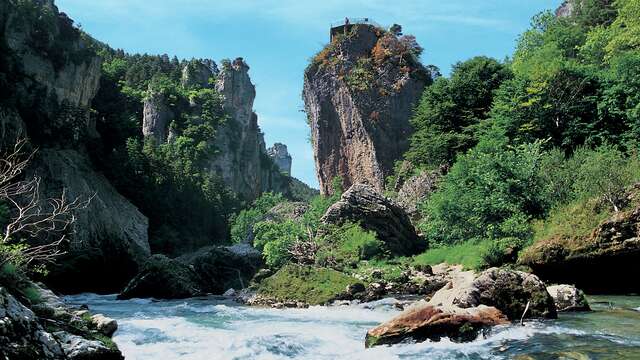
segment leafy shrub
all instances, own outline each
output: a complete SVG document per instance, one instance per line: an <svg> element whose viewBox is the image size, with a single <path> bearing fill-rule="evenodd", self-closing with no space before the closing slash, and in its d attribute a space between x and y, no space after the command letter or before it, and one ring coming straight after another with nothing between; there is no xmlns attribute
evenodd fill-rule
<svg viewBox="0 0 640 360"><path fill-rule="evenodd" d="M512 148L507 145L506 139L496 136L484 138L479 145L458 159L440 185L439 190L432 194L423 210L426 220L419 225L431 244L451 245L469 241L478 241L508 237L525 237L529 234L528 221L530 217L542 214L545 200L538 177L538 164L542 156L540 143Z"/></svg>
<svg viewBox="0 0 640 360"><path fill-rule="evenodd" d="M335 227L322 236L317 241L320 247L316 261L321 266L329 266L338 268L353 267L361 260L368 260L383 255L384 249L384 243L376 237L375 232L363 230L358 224L350 224L348 223L341 226Z"/></svg>
<svg viewBox="0 0 640 360"><path fill-rule="evenodd" d="M250 207L241 211L237 214L233 215L230 222L231 224L230 230L232 242L239 243L244 242L252 226L261 220L268 211L276 205L284 201L282 194L264 193L257 199L253 203Z"/></svg>
<svg viewBox="0 0 640 360"><path fill-rule="evenodd" d="M481 268L498 267L504 265L504 264L515 263L518 258L518 252L525 247L527 242L521 238L512 237L495 240L491 242L488 248L482 255L482 263L478 265Z"/></svg>
<svg viewBox="0 0 640 360"><path fill-rule="evenodd" d="M258 249L262 251L267 265L274 268L280 267L287 263L291 259L291 255L289 251L290 247L297 241L302 239L306 236L305 227L300 222L296 222L292 220L286 220L282 222L266 221L260 222L254 225L254 231L255 235L254 242L254 246Z"/></svg>

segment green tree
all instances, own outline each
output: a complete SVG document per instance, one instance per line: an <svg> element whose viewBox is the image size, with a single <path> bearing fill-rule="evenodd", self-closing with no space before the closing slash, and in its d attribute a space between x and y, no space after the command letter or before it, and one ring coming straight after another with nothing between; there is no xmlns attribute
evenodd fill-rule
<svg viewBox="0 0 640 360"><path fill-rule="evenodd" d="M438 78L430 87L426 89L411 121L415 131L411 139L411 146L405 155L406 159L417 165L432 168L452 161L457 153L465 151L476 144L478 136L478 128L482 121L486 119L492 102L494 92L502 82L510 77L510 72L506 67L495 60L485 57L476 57L467 61L454 65L452 74L450 78Z"/></svg>

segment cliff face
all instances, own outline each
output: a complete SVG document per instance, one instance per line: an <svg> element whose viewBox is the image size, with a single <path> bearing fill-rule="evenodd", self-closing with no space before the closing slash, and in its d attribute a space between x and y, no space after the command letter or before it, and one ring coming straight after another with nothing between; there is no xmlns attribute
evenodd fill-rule
<svg viewBox="0 0 640 360"><path fill-rule="evenodd" d="M101 61L83 40L79 31L73 27L73 22L56 8L52 1L36 1L21 3L4 0L0 6L0 26L3 30L0 40L0 120L2 124L2 144L9 144L17 138L28 137L32 144L39 149L28 172L41 178L41 198L60 197L63 189L69 197L84 199L93 198L88 208L77 212L76 230L67 235L70 240L67 257L51 273L53 279L59 279L60 290L78 290L111 291L122 286L149 254L147 231L147 218L115 190L103 176L94 171L85 149L99 139L89 115L91 101L97 93L101 74ZM73 284L68 279L69 270L75 274ZM101 266L108 264L112 269Z"/></svg>
<svg viewBox="0 0 640 360"><path fill-rule="evenodd" d="M330 44L317 55L305 73L303 96L311 131L317 175L322 193L331 193L331 180L337 176L342 177L344 189L355 183L366 183L381 191L384 187L384 178L392 172L394 163L406 151L411 130L409 120L414 105L419 99L424 88L431 80L426 70L416 59L417 45L412 37L401 37L370 25L354 25L344 34L335 35Z"/></svg>
<svg viewBox="0 0 640 360"><path fill-rule="evenodd" d="M183 69L182 84L185 88L196 86L215 89L223 98L223 110L229 115L229 119L217 129L214 144L218 152L209 159L208 167L213 172L220 175L231 189L245 199L254 200L264 191L288 192L289 178L283 175L278 167L267 154L264 138L259 128L257 115L253 111L253 104L256 94L255 89L248 74L249 66L239 57L232 62L225 64L219 73L213 71L214 66L198 62L191 62ZM143 132L145 136L154 138L157 144L171 140L170 124L175 115L168 105L168 101L165 96L150 89L150 94L144 102ZM198 116L199 104L190 104L190 115ZM215 83L208 83L211 78L216 78Z"/></svg>
<svg viewBox="0 0 640 360"><path fill-rule="evenodd" d="M224 65L215 85L216 89L224 98L224 109L231 115L232 120L223 125L219 132L216 145L220 150L220 154L212 160L210 166L213 171L220 173L233 190L248 199L255 199L264 191L286 192L288 178L282 175L267 154L263 135L259 128L257 115L253 111L253 103L256 95L254 86L251 82L248 72L249 68L240 57L231 63Z"/></svg>
<svg viewBox="0 0 640 360"><path fill-rule="evenodd" d="M283 173L291 174L292 158L288 151L287 146L281 143L275 143L272 147L267 150L269 156Z"/></svg>

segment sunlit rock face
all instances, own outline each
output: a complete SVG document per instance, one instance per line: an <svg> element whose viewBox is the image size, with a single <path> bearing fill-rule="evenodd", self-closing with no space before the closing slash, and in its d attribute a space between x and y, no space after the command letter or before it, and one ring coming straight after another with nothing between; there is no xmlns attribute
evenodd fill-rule
<svg viewBox="0 0 640 360"><path fill-rule="evenodd" d="M291 174L292 158L288 152L287 145L280 143L275 143L272 147L267 150L268 154L281 171L282 172L287 174Z"/></svg>
<svg viewBox="0 0 640 360"><path fill-rule="evenodd" d="M407 149L412 131L409 122L413 109L427 84L431 82L430 75L414 56L400 51L395 54L392 49L402 48L402 37L371 25L356 25L344 35L333 36L333 41L315 57L305 72L303 94L304 101L310 127L318 180L322 194L332 193L332 178L341 177L345 189L355 183L369 184L379 191L383 190L385 177L392 173L394 164Z"/></svg>
<svg viewBox="0 0 640 360"><path fill-rule="evenodd" d="M249 76L249 67L240 57L231 62L224 62L220 71L212 60L194 60L185 65L182 71L181 85L186 89L197 88L213 88L221 96L224 110L229 116L226 122L217 128L215 138L211 140L218 151L209 158L207 165L210 171L221 176L230 189L244 199L253 200L265 191L286 192L288 188L288 177L281 173L290 173L290 164L286 172L274 163L274 159L268 156L263 135L258 125L258 118L252 109L256 93L255 88ZM167 97L151 87L144 103L143 134L147 138L151 138L158 144L171 141L174 136L171 129L171 123L177 115L172 111ZM200 106L196 103L185 104L189 116L199 116Z"/></svg>

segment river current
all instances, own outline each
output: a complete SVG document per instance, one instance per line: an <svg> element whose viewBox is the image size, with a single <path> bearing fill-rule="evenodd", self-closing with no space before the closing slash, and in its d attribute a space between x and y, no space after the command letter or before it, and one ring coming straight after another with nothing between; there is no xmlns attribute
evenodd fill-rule
<svg viewBox="0 0 640 360"><path fill-rule="evenodd" d="M388 299L372 303L345 306L313 307L306 309L272 309L247 307L228 300L213 297L168 301L156 301L145 299L118 301L114 295L81 294L66 297L67 302L74 305L87 304L92 312L104 314L117 320L120 326L113 338L128 360L147 360L306 359L509 359L640 359L640 296L602 296L589 297L594 312L561 314L558 320L525 322L525 326L513 325L495 328L487 337L463 344L455 343L447 340L364 349L364 338L367 330L399 313L393 305L396 300Z"/></svg>

